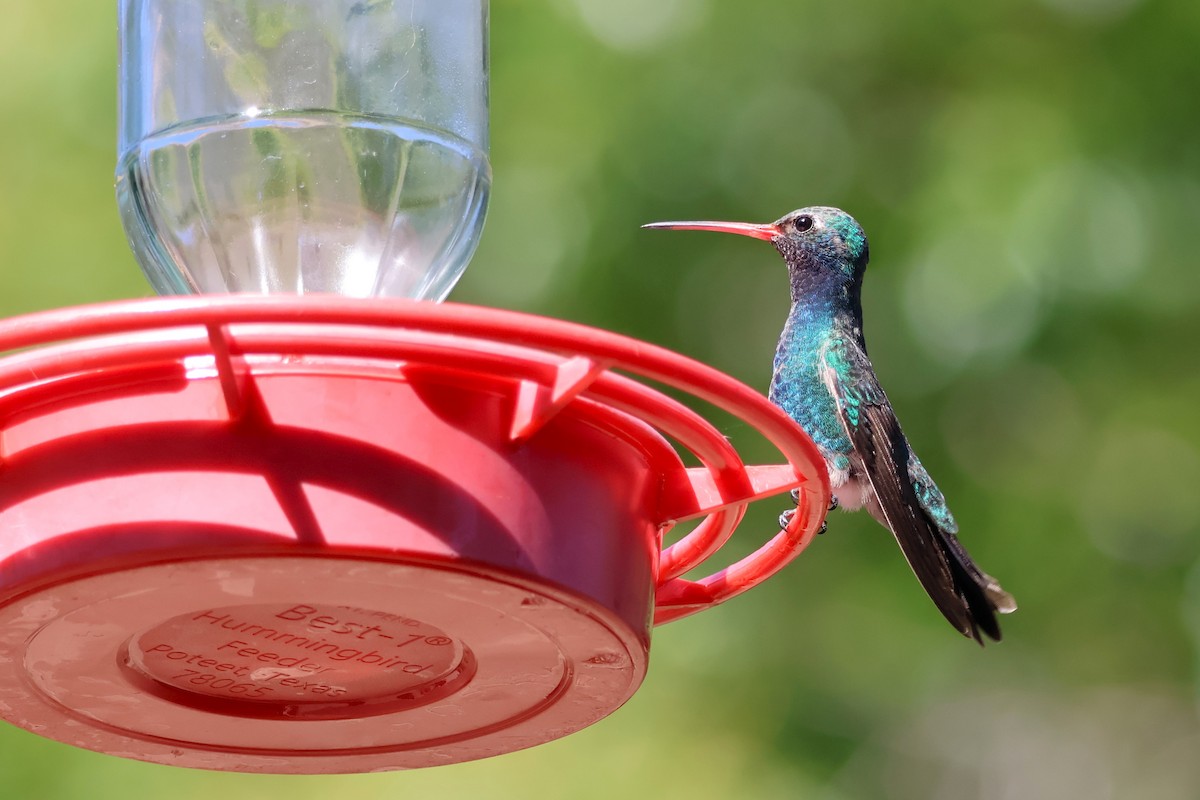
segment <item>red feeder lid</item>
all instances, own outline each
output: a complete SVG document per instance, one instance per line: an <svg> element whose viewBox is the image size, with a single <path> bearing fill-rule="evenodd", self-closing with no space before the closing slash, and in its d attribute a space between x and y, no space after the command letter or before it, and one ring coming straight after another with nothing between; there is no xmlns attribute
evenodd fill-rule
<svg viewBox="0 0 1200 800"><path fill-rule="evenodd" d="M818 529L830 496L824 464L806 436L762 395L716 370L658 347L578 325L493 309L396 301L244 296L135 301L35 314L0 322L0 542L0 714L14 725L80 747L160 763L212 769L291 773L356 772L446 764L509 752L566 735L606 716L626 701L645 677L650 627L718 604L771 576L799 553ZM798 487L801 504L791 526L748 557L704 579L684 578L728 541L748 502ZM682 403L631 375L672 387L740 417L779 450L782 464L747 467L721 432ZM662 537L677 521L704 518L683 538L662 550Z"/></svg>

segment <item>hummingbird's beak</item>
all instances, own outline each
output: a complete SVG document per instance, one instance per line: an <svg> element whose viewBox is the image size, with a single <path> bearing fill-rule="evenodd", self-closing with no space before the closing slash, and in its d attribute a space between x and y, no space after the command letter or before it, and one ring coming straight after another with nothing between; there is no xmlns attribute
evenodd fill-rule
<svg viewBox="0 0 1200 800"><path fill-rule="evenodd" d="M759 224L713 221L680 221L678 222L659 222L647 224L641 227L648 229L699 230L738 234L768 241L772 241L782 233L775 224Z"/></svg>

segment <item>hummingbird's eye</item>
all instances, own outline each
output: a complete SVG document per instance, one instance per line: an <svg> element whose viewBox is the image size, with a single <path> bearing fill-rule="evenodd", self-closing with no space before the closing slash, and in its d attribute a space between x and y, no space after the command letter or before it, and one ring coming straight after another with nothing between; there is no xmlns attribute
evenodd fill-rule
<svg viewBox="0 0 1200 800"><path fill-rule="evenodd" d="M793 221L793 225L796 231L802 233L809 231L814 226L814 219L809 215L805 214L799 216Z"/></svg>

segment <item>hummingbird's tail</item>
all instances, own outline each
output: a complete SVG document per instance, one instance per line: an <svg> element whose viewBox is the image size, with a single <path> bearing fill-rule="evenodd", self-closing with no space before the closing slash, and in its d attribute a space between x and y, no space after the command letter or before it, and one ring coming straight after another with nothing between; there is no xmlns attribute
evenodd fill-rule
<svg viewBox="0 0 1200 800"><path fill-rule="evenodd" d="M1011 613L1018 608L1013 596L1005 591L996 580L978 568L955 535L934 526L936 538L949 566L959 610L964 602L973 626L963 632L981 642L979 630L997 642L1002 638L996 615ZM958 627L956 620L943 609L943 614ZM931 590L930 595L941 608L941 604Z"/></svg>
<svg viewBox="0 0 1200 800"><path fill-rule="evenodd" d="M982 635L999 642L1002 637L997 615L1014 612L1018 606L1012 596L993 578L979 569L953 533L943 530L915 503L902 501L884 490L866 507L880 523L891 530L907 561L926 592L945 618L964 635L983 643Z"/></svg>

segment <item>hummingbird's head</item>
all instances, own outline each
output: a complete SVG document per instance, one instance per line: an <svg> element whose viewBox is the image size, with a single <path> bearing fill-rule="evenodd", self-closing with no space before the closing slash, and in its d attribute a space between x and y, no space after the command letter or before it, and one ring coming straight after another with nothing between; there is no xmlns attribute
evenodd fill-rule
<svg viewBox="0 0 1200 800"><path fill-rule="evenodd" d="M866 235L855 219L841 209L820 206L799 209L764 227L773 231L770 240L788 263L790 270L819 271L833 272L852 279L861 279L869 258L869 249Z"/></svg>
<svg viewBox="0 0 1200 800"><path fill-rule="evenodd" d="M866 235L855 219L840 209L822 206L812 206L793 211L773 223L761 224L704 221L651 223L642 227L695 230L707 230L738 234L769 241L776 247L787 263L793 286L845 282L856 283L860 282L869 258L869 250Z"/></svg>

